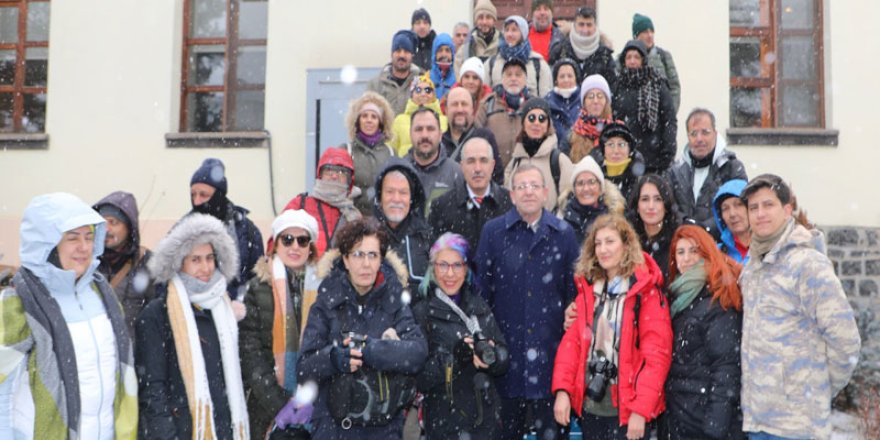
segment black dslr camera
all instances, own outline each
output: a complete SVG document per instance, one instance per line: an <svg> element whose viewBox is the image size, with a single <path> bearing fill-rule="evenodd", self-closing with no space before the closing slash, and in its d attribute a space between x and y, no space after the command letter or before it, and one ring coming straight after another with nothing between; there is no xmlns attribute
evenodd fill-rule
<svg viewBox="0 0 880 440"><path fill-rule="evenodd" d="M496 354L493 347L489 342L485 335L480 331L478 331L473 334L474 346L474 354L485 364L491 367L496 361Z"/></svg>
<svg viewBox="0 0 880 440"><path fill-rule="evenodd" d="M599 402L604 398L609 381L617 377L617 367L608 359L603 355L597 354L591 357L588 367L591 377L586 392L587 396L594 401Z"/></svg>
<svg viewBox="0 0 880 440"><path fill-rule="evenodd" d="M359 333L348 331L350 332L343 332L343 340L347 337L350 338L349 348L358 349L364 348L366 344L367 336Z"/></svg>

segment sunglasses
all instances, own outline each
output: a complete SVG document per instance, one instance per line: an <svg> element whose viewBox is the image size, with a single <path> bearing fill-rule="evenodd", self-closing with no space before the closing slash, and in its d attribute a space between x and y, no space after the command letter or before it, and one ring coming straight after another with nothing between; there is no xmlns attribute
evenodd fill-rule
<svg viewBox="0 0 880 440"><path fill-rule="evenodd" d="M533 123L537 120L539 123L543 123L547 120L547 116L543 114L529 114L527 117L528 122Z"/></svg>
<svg viewBox="0 0 880 440"><path fill-rule="evenodd" d="M295 236L291 234L286 234L280 237L280 242L286 247L291 247L295 241L300 247L307 247L311 241L311 237L307 235L299 236Z"/></svg>
<svg viewBox="0 0 880 440"><path fill-rule="evenodd" d="M413 89L415 94L419 94L423 92L426 94L430 94L434 92L434 88L430 87L431 86L428 86L424 87L416 87Z"/></svg>

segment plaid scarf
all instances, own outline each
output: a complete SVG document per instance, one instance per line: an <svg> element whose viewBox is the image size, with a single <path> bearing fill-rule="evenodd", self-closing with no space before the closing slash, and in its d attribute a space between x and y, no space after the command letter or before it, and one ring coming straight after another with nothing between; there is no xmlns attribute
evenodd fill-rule
<svg viewBox="0 0 880 440"><path fill-rule="evenodd" d="M662 78L652 66L647 66L637 69L624 68L619 78L620 84L623 88L634 89L638 89L638 122L643 129L650 131L654 131L657 129L660 100L660 91Z"/></svg>

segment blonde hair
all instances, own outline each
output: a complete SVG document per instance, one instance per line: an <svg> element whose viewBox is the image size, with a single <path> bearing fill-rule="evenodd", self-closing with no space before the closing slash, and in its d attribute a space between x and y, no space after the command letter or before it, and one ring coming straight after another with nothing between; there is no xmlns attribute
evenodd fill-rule
<svg viewBox="0 0 880 440"><path fill-rule="evenodd" d="M628 277L633 274L635 268L645 263L638 236L633 228L621 214L606 214L597 218L591 226L587 237L583 244L582 249L575 268L576 275L581 275L593 280L606 278L606 272L600 265L595 252L595 244L597 232L603 229L610 229L618 233L624 246L622 258L620 264L620 276Z"/></svg>

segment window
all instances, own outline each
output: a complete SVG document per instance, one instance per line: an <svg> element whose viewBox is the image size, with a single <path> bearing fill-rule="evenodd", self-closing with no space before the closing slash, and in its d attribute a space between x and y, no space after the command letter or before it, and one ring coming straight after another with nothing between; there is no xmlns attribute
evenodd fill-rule
<svg viewBox="0 0 880 440"><path fill-rule="evenodd" d="M48 58L48 44L50 5L48 1L27 0L12 1L0 0L0 133L43 133L45 128Z"/></svg>
<svg viewBox="0 0 880 440"><path fill-rule="evenodd" d="M183 62L180 125L181 131L194 132L258 131L264 128L264 115L268 5L267 0L186 0L184 8L184 28Z"/></svg>
<svg viewBox="0 0 880 440"><path fill-rule="evenodd" d="M825 129L823 65L823 25L822 0L730 0L730 111L732 128L794 129L812 128Z"/></svg>

